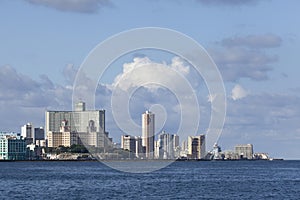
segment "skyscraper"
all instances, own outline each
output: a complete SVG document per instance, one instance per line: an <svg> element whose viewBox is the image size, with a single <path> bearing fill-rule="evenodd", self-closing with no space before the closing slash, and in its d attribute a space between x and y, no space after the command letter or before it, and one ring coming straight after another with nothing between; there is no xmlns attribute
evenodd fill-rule
<svg viewBox="0 0 300 200"><path fill-rule="evenodd" d="M145 149L145 157L149 159L153 159L154 157L154 143L155 119L155 115L149 111L146 111L146 112L142 114L142 145Z"/></svg>

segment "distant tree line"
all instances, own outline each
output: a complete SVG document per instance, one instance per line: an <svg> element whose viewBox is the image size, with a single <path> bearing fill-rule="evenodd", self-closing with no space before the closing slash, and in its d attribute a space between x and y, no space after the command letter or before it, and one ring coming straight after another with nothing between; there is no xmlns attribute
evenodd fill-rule
<svg viewBox="0 0 300 200"><path fill-rule="evenodd" d="M87 148L84 145L74 144L69 147L62 146L56 147L47 147L46 149L46 153L54 153L58 154L63 153L88 153L88 152Z"/></svg>

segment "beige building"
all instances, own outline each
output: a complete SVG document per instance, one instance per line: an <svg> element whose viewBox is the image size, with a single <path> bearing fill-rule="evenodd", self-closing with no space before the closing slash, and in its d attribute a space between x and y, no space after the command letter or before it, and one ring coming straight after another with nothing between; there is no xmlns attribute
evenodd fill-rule
<svg viewBox="0 0 300 200"><path fill-rule="evenodd" d="M69 147L73 145L74 144L78 144L78 137L76 133L74 132L70 132L70 127L68 126L68 122L67 120L63 120L61 124L61 127L59 132L48 132L47 136L48 140L48 147L57 147L62 146Z"/></svg>
<svg viewBox="0 0 300 200"><path fill-rule="evenodd" d="M251 144L243 144L235 146L235 152L238 156L239 159L253 159L253 145Z"/></svg>
<svg viewBox="0 0 300 200"><path fill-rule="evenodd" d="M100 147L104 147L110 144L110 138L108 138L108 134L105 130L105 110L86 110L84 102L80 102L74 105L75 109L74 111L46 111L46 118L45 131L47 136L48 142L48 146L51 145L51 139L54 143L52 145L57 146L57 141L59 141L61 136L64 142L67 146L69 141L75 141L75 137L77 134L77 140L78 144L83 144L89 146ZM61 135L58 133L64 133L64 131L60 131L61 126L61 122L65 120L68 121L69 130L65 132L66 133Z"/></svg>
<svg viewBox="0 0 300 200"><path fill-rule="evenodd" d="M142 145L145 149L145 158L152 159L154 158L154 149L155 143L154 145L155 133L155 115L149 111L146 111L146 112L142 114Z"/></svg>
<svg viewBox="0 0 300 200"><path fill-rule="evenodd" d="M205 156L206 151L205 144L205 135L201 135L197 136L189 136L188 139L188 157L194 159L203 159Z"/></svg>

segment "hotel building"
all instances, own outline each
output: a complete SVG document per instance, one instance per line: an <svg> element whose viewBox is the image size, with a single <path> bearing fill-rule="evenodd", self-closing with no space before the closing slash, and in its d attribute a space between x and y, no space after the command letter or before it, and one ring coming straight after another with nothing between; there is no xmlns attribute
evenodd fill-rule
<svg viewBox="0 0 300 200"><path fill-rule="evenodd" d="M48 134L51 138L51 134L54 133L61 132L61 124L63 121L67 121L70 134L71 133L76 133L79 138L78 143L83 143L81 144L97 147L104 147L109 144L110 139L108 138L108 134L105 130L105 110L86 110L84 102L80 102L75 105L75 111L46 111L46 119L45 130L48 137ZM58 141L60 136L57 136Z"/></svg>

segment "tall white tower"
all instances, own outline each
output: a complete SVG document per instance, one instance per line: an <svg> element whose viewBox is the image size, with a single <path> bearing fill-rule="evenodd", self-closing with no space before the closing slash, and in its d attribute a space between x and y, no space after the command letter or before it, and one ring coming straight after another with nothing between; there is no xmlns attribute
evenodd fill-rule
<svg viewBox="0 0 300 200"><path fill-rule="evenodd" d="M155 115L149 111L146 111L146 112L142 114L142 145L145 149L145 154L146 158L153 159L154 157L154 141L155 133L154 135L155 129Z"/></svg>

